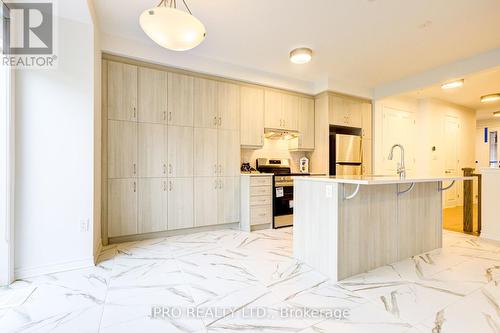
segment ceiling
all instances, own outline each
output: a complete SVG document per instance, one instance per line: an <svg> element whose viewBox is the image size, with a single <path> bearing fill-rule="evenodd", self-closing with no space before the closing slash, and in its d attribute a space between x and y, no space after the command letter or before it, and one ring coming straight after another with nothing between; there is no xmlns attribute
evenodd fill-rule
<svg viewBox="0 0 500 333"><path fill-rule="evenodd" d="M332 78L366 87L372 87L403 78L496 48L500 47L500 0L312 0L308 1L290 0L211 0L187 0L193 14L205 24L207 31L207 38L201 45L186 53L286 77L314 82ZM153 44L143 32L138 23L138 19L143 10L156 5L160 0L102 0L94 2L101 30L107 34ZM311 47L314 52L313 61L306 65L293 65L287 58L291 49L302 46Z"/></svg>
<svg viewBox="0 0 500 333"><path fill-rule="evenodd" d="M408 94L408 96L416 98L434 98L442 100L467 107L477 111L476 116L479 119L488 119L493 118L493 111L500 111L500 101L488 103L484 103L480 102L480 97L489 94L496 93L500 93L500 68L490 70L481 72L464 77L465 81L463 87L452 89L442 89L440 84L434 85Z"/></svg>

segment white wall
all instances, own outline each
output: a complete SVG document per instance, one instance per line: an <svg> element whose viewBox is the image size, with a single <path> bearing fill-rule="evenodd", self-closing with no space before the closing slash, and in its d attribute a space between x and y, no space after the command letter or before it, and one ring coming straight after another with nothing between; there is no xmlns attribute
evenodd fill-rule
<svg viewBox="0 0 500 333"><path fill-rule="evenodd" d="M476 132L476 161L478 162L476 166L477 170L489 167L489 151L490 147L489 142L487 143L484 142L484 128L488 128L488 132L497 131L500 135L500 119L489 119L485 120L481 120L477 121ZM500 144L497 153L500 157Z"/></svg>
<svg viewBox="0 0 500 333"><path fill-rule="evenodd" d="M92 228L81 233L80 222L88 220L91 226L93 222L93 153L94 117L93 86L94 66L93 31L91 25L59 19L58 68L50 70L19 70L15 81L16 129L15 248L16 278L67 269L93 265L93 241Z"/></svg>

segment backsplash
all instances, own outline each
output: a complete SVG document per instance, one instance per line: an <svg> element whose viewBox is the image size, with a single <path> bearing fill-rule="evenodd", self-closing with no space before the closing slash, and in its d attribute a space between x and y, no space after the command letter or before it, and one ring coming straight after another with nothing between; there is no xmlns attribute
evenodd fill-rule
<svg viewBox="0 0 500 333"><path fill-rule="evenodd" d="M310 152L290 152L288 149L288 141L284 140L274 140L264 139L264 144L263 148L255 150L253 149L241 149L241 163L249 162L252 167L256 168L256 158L268 158L283 159L287 158L290 159L291 167L291 171L295 173L299 172L299 159L305 156L310 159Z"/></svg>

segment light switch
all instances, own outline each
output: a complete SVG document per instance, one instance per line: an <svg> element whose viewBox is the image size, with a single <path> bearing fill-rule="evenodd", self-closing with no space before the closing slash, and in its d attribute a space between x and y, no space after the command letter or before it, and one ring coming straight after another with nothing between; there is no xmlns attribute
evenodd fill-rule
<svg viewBox="0 0 500 333"><path fill-rule="evenodd" d="M333 194L333 189L332 185L326 185L326 194L325 192L326 198L332 198Z"/></svg>

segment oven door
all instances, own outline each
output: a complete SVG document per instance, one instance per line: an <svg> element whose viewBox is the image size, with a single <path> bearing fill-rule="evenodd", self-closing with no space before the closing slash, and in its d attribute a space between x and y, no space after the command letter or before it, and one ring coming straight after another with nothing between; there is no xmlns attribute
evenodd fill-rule
<svg viewBox="0 0 500 333"><path fill-rule="evenodd" d="M274 186L273 200L274 206L273 212L274 212L273 228L277 228L291 226L293 225L293 186Z"/></svg>

